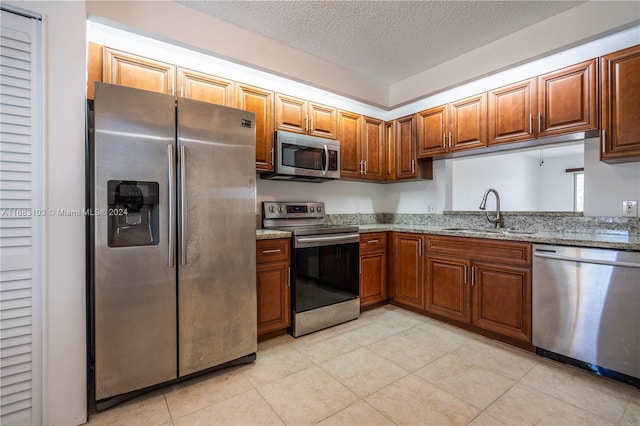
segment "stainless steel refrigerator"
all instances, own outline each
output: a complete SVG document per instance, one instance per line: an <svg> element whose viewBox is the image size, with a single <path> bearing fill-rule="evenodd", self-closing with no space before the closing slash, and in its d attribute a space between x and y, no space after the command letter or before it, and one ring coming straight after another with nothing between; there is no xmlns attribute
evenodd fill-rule
<svg viewBox="0 0 640 426"><path fill-rule="evenodd" d="M94 376L94 399L99 403L216 367L254 360L257 347L255 248L255 118L253 113L183 98L97 82L89 126L88 150L89 214L89 300L90 336L89 363Z"/></svg>

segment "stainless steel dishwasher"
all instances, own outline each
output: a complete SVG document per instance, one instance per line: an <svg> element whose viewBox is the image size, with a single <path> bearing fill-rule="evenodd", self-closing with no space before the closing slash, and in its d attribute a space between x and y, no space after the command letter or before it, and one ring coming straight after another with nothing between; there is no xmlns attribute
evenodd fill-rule
<svg viewBox="0 0 640 426"><path fill-rule="evenodd" d="M537 348L539 354L579 365L605 375L609 375L638 386L640 379L640 252L534 244L533 275L533 343Z"/></svg>

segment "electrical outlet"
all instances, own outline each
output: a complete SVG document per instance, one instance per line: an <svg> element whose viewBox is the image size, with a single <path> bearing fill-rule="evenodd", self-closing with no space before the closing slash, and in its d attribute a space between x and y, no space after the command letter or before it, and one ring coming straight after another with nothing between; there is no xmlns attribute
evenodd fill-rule
<svg viewBox="0 0 640 426"><path fill-rule="evenodd" d="M623 201L623 205L622 216L631 217L635 217L638 215L638 211L637 200L626 200L628 201Z"/></svg>
<svg viewBox="0 0 640 426"><path fill-rule="evenodd" d="M429 213L435 213L435 205L433 204L427 204L426 208L426 212Z"/></svg>

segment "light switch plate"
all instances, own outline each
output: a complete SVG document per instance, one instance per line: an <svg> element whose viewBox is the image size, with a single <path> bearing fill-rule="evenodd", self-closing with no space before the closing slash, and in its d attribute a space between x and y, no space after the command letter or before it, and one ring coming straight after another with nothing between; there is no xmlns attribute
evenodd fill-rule
<svg viewBox="0 0 640 426"><path fill-rule="evenodd" d="M636 217L638 214L638 208L637 204L638 204L637 200L626 200L628 201L623 201L623 205L622 216L629 217Z"/></svg>

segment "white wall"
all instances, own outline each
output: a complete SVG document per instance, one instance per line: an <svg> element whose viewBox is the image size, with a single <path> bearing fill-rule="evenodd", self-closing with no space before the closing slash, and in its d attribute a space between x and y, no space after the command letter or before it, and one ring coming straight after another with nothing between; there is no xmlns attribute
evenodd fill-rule
<svg viewBox="0 0 640 426"><path fill-rule="evenodd" d="M600 147L599 138L585 140L585 198L584 215L589 216L622 216L622 200L636 200L640 202L640 166L639 162L619 164L609 164L599 161L599 151Z"/></svg>
<svg viewBox="0 0 640 426"><path fill-rule="evenodd" d="M43 18L44 54L44 83L45 204L44 209L84 209L84 194L85 160L84 156L85 134L86 12L84 2L43 1L39 2L15 2L17 7L40 14ZM85 262L85 226L83 217L50 217L46 217L45 230L44 317L43 340L43 425L70 425L83 423L86 419Z"/></svg>

